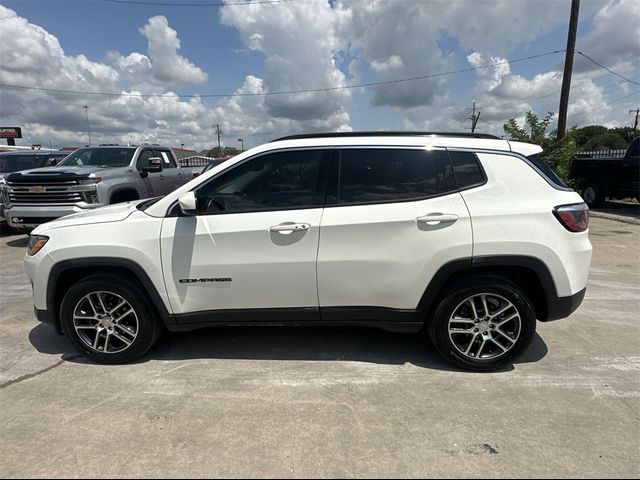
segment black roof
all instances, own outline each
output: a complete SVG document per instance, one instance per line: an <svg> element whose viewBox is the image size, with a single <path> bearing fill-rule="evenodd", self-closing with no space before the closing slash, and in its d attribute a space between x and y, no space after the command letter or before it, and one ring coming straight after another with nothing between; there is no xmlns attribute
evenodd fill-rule
<svg viewBox="0 0 640 480"><path fill-rule="evenodd" d="M403 136L427 136L450 137L461 137L483 139L500 139L500 137L493 135L480 133L458 132L436 132L414 131L365 131L361 132L341 132L321 133L301 134L282 137L271 141L274 142L284 140L309 139L314 138L332 138L367 137L382 136L386 137Z"/></svg>

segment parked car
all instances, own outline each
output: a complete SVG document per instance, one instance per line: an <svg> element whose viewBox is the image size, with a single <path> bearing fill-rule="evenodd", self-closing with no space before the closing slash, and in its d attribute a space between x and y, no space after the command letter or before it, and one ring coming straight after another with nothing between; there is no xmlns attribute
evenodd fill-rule
<svg viewBox="0 0 640 480"><path fill-rule="evenodd" d="M37 318L53 324L80 352L100 363L121 363L140 358L155 342L163 329L182 331L217 325L363 325L404 332L428 331L438 351L454 365L473 370L493 370L516 360L530 345L537 323L567 317L579 306L584 296L592 251L588 235L588 209L578 194L534 165L527 157L540 153L540 147L478 134L431 134L377 132L286 137L245 152L161 198L116 205L53 221L33 230L24 264L32 285Z"/></svg>
<svg viewBox="0 0 640 480"><path fill-rule="evenodd" d="M5 180L4 195L6 204L5 215L10 226L16 230L28 231L41 224L70 214L87 212L106 205L165 195L181 186L190 179L178 164L170 148L153 145L131 146L116 146L111 145L81 148L73 152L55 167L23 171L8 175Z"/></svg>
<svg viewBox="0 0 640 480"><path fill-rule="evenodd" d="M67 156L69 152L49 151L22 151L18 152L0 152L0 226L4 226L6 222L4 215L5 205L5 198L1 190L4 183L4 179L8 174L22 170L54 166L61 160Z"/></svg>
<svg viewBox="0 0 640 480"><path fill-rule="evenodd" d="M640 137L636 137L623 156L614 156L609 152L595 152L578 154L570 162L569 175L581 193L586 203L591 207L599 207L603 205L607 197L619 199L628 198L636 198L640 202Z"/></svg>

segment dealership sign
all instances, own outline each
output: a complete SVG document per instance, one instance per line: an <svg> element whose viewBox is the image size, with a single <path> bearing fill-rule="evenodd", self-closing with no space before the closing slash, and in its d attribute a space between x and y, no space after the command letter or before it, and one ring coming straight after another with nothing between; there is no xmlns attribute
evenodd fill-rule
<svg viewBox="0 0 640 480"><path fill-rule="evenodd" d="M22 138L21 128L19 127L0 127L0 138L5 138L9 139L18 138Z"/></svg>

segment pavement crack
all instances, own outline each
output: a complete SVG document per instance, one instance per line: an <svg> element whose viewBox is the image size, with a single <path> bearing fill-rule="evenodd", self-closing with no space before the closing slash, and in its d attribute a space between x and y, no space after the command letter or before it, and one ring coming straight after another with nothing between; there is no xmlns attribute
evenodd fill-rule
<svg viewBox="0 0 640 480"><path fill-rule="evenodd" d="M10 386L39 376L58 367L67 361L82 357L80 355L76 355L75 356L71 356L62 359L50 366L33 373L27 374L0 384L0 390L4 389Z"/></svg>

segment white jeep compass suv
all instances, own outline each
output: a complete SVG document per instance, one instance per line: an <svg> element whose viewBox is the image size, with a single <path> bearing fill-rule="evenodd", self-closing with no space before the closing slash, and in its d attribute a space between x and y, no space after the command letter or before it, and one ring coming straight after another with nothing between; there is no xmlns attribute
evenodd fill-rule
<svg viewBox="0 0 640 480"><path fill-rule="evenodd" d="M569 316L583 300L592 251L588 236L588 210L579 195L570 189L538 158L540 147L479 134L379 132L292 136L248 150L161 198L114 205L48 222L33 231L24 264L32 282L36 316L64 333L83 354L100 363L123 363L138 358L150 349L163 329L181 331L216 325L363 325L410 333L427 328L437 350L449 361L468 370L492 370L514 361L531 343L537 320L548 321Z"/></svg>

